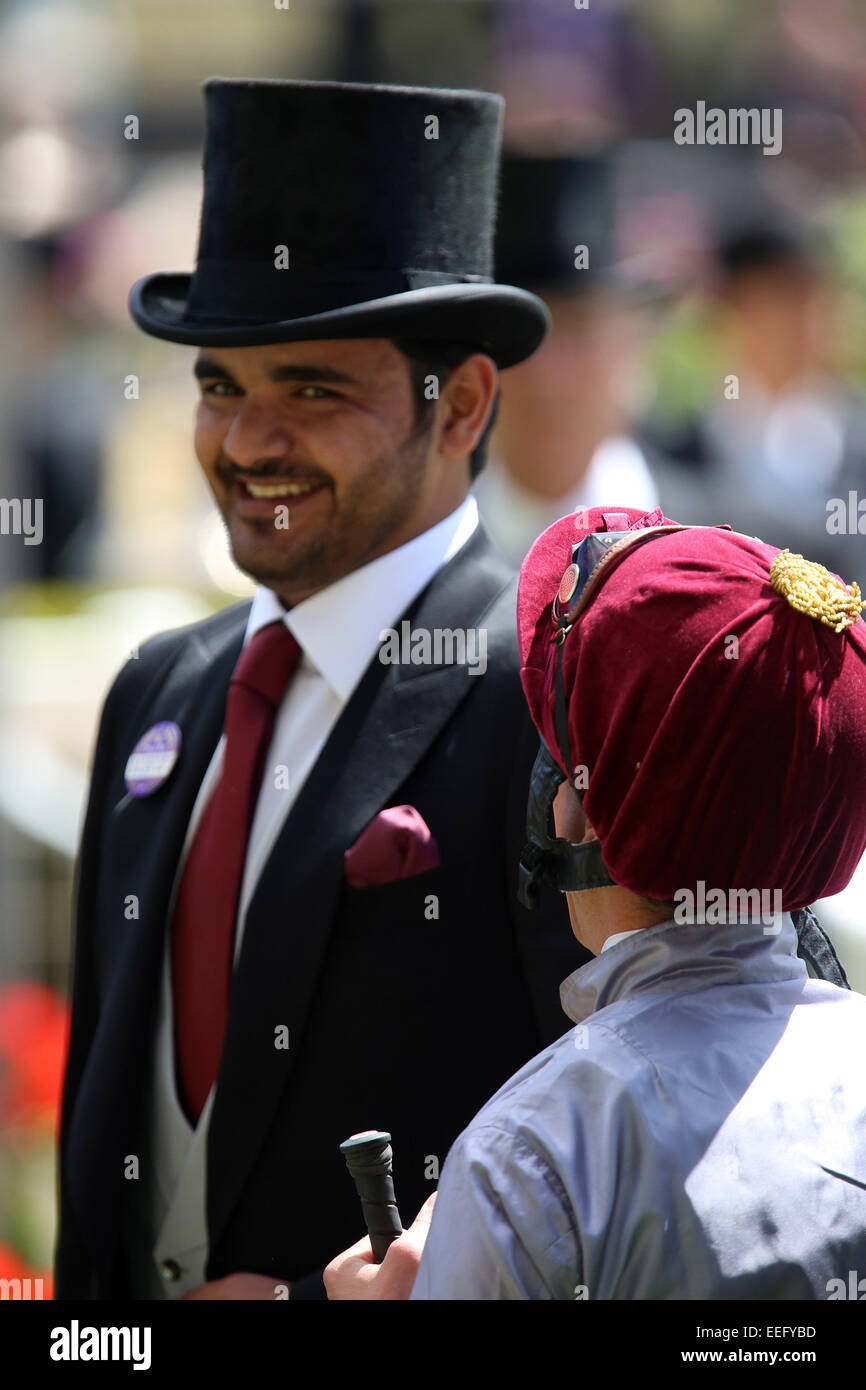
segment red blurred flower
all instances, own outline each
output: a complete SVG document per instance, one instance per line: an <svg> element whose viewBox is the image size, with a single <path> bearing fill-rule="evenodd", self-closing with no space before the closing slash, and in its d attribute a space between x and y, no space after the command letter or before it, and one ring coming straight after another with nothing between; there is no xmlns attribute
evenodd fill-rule
<svg viewBox="0 0 866 1390"><path fill-rule="evenodd" d="M0 1279L13 1280L13 1279L30 1280L29 1295L35 1301L41 1292L41 1300L46 1301L53 1299L53 1272L50 1268L40 1274L31 1269L22 1259L16 1250L0 1240ZM36 1282L41 1279L41 1288Z"/></svg>
<svg viewBox="0 0 866 1390"><path fill-rule="evenodd" d="M0 1241L0 1278L14 1279L27 1277L28 1273L27 1267L17 1252L11 1247Z"/></svg>
<svg viewBox="0 0 866 1390"><path fill-rule="evenodd" d="M54 1129L58 1114L67 1037L68 1009L65 1000L53 989L35 982L19 982L0 989L0 1115L7 1124L44 1129Z"/></svg>

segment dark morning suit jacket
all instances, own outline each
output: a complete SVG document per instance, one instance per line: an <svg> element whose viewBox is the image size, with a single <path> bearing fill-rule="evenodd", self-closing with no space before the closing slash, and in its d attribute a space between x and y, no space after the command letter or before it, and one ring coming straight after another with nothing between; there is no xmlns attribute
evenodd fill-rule
<svg viewBox="0 0 866 1390"><path fill-rule="evenodd" d="M393 1134L397 1200L408 1222L434 1187L435 1165L480 1106L516 1069L569 1026L559 1002L559 983L589 958L572 936L563 897L550 893L533 913L519 907L516 888L530 770L538 742L526 711L519 681L513 576L479 528L406 611L413 628L486 628L488 669L473 676L465 665L400 666L371 662L289 812L253 893L232 986L230 1013L208 1137L207 1162L208 1280L242 1270L297 1282L300 1296L322 1296L318 1270L364 1232L359 1203L338 1146L352 1132L380 1126ZM135 1151L162 964L170 896L193 802L222 729L228 683L242 644L249 604L241 602L194 626L156 636L120 671L103 708L77 875L72 1027L62 1106L56 1297L130 1298L130 1276L123 1230L125 1156ZM382 808L408 803L418 809L439 844L441 864L414 877L359 890L345 884L343 855ZM122 780L128 754L150 725L173 719L183 730L182 754L171 777L147 799L130 797ZM276 1025L290 1027L289 1050L274 1049ZM131 893L139 898L139 918L127 921L123 906ZM424 914L430 895L438 897L438 920Z"/></svg>

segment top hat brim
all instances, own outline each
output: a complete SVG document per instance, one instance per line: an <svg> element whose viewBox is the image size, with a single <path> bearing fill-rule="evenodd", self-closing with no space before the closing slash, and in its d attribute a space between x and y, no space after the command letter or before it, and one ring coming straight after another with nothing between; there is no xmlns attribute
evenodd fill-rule
<svg viewBox="0 0 866 1390"><path fill-rule="evenodd" d="M517 287L492 283L455 283L415 289L307 315L268 322L197 316L186 312L192 275L185 273L156 272L137 281L130 292L129 311L140 328L152 336L177 343L198 346L248 346L304 340L379 337L413 337L436 343L463 343L487 354L503 369L528 358L542 342L550 322L549 310L537 296Z"/></svg>

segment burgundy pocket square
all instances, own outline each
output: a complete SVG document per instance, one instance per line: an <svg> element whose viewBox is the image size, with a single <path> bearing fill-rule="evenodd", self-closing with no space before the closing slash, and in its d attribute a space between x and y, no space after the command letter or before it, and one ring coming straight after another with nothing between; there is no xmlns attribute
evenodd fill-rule
<svg viewBox="0 0 866 1390"><path fill-rule="evenodd" d="M409 804L383 810L369 824L352 847L345 852L344 859L346 881L353 888L371 887L411 877L437 867L441 861L438 846L421 814Z"/></svg>

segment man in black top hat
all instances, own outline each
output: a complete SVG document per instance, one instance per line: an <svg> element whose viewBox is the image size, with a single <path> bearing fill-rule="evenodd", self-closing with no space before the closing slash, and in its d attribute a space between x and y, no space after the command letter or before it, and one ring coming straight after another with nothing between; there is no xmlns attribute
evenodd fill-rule
<svg viewBox="0 0 866 1390"><path fill-rule="evenodd" d="M225 521L236 562L260 583L255 596L191 627L152 638L120 672L104 704L79 862L72 1023L62 1109L57 1297L321 1298L321 1267L358 1235L359 1211L338 1147L350 1133L384 1123L395 1136L401 1200L413 1211L429 1193L452 1139L511 1072L564 1030L557 985L585 959L553 894L532 917L516 902L516 875L535 740L519 689L512 578L478 524L469 482L482 463L500 369L526 358L544 337L548 314L535 296L489 278L501 99L480 93L317 83L209 81L202 222L196 272L149 275L132 289L131 314L146 333L198 348L195 451Z"/></svg>

